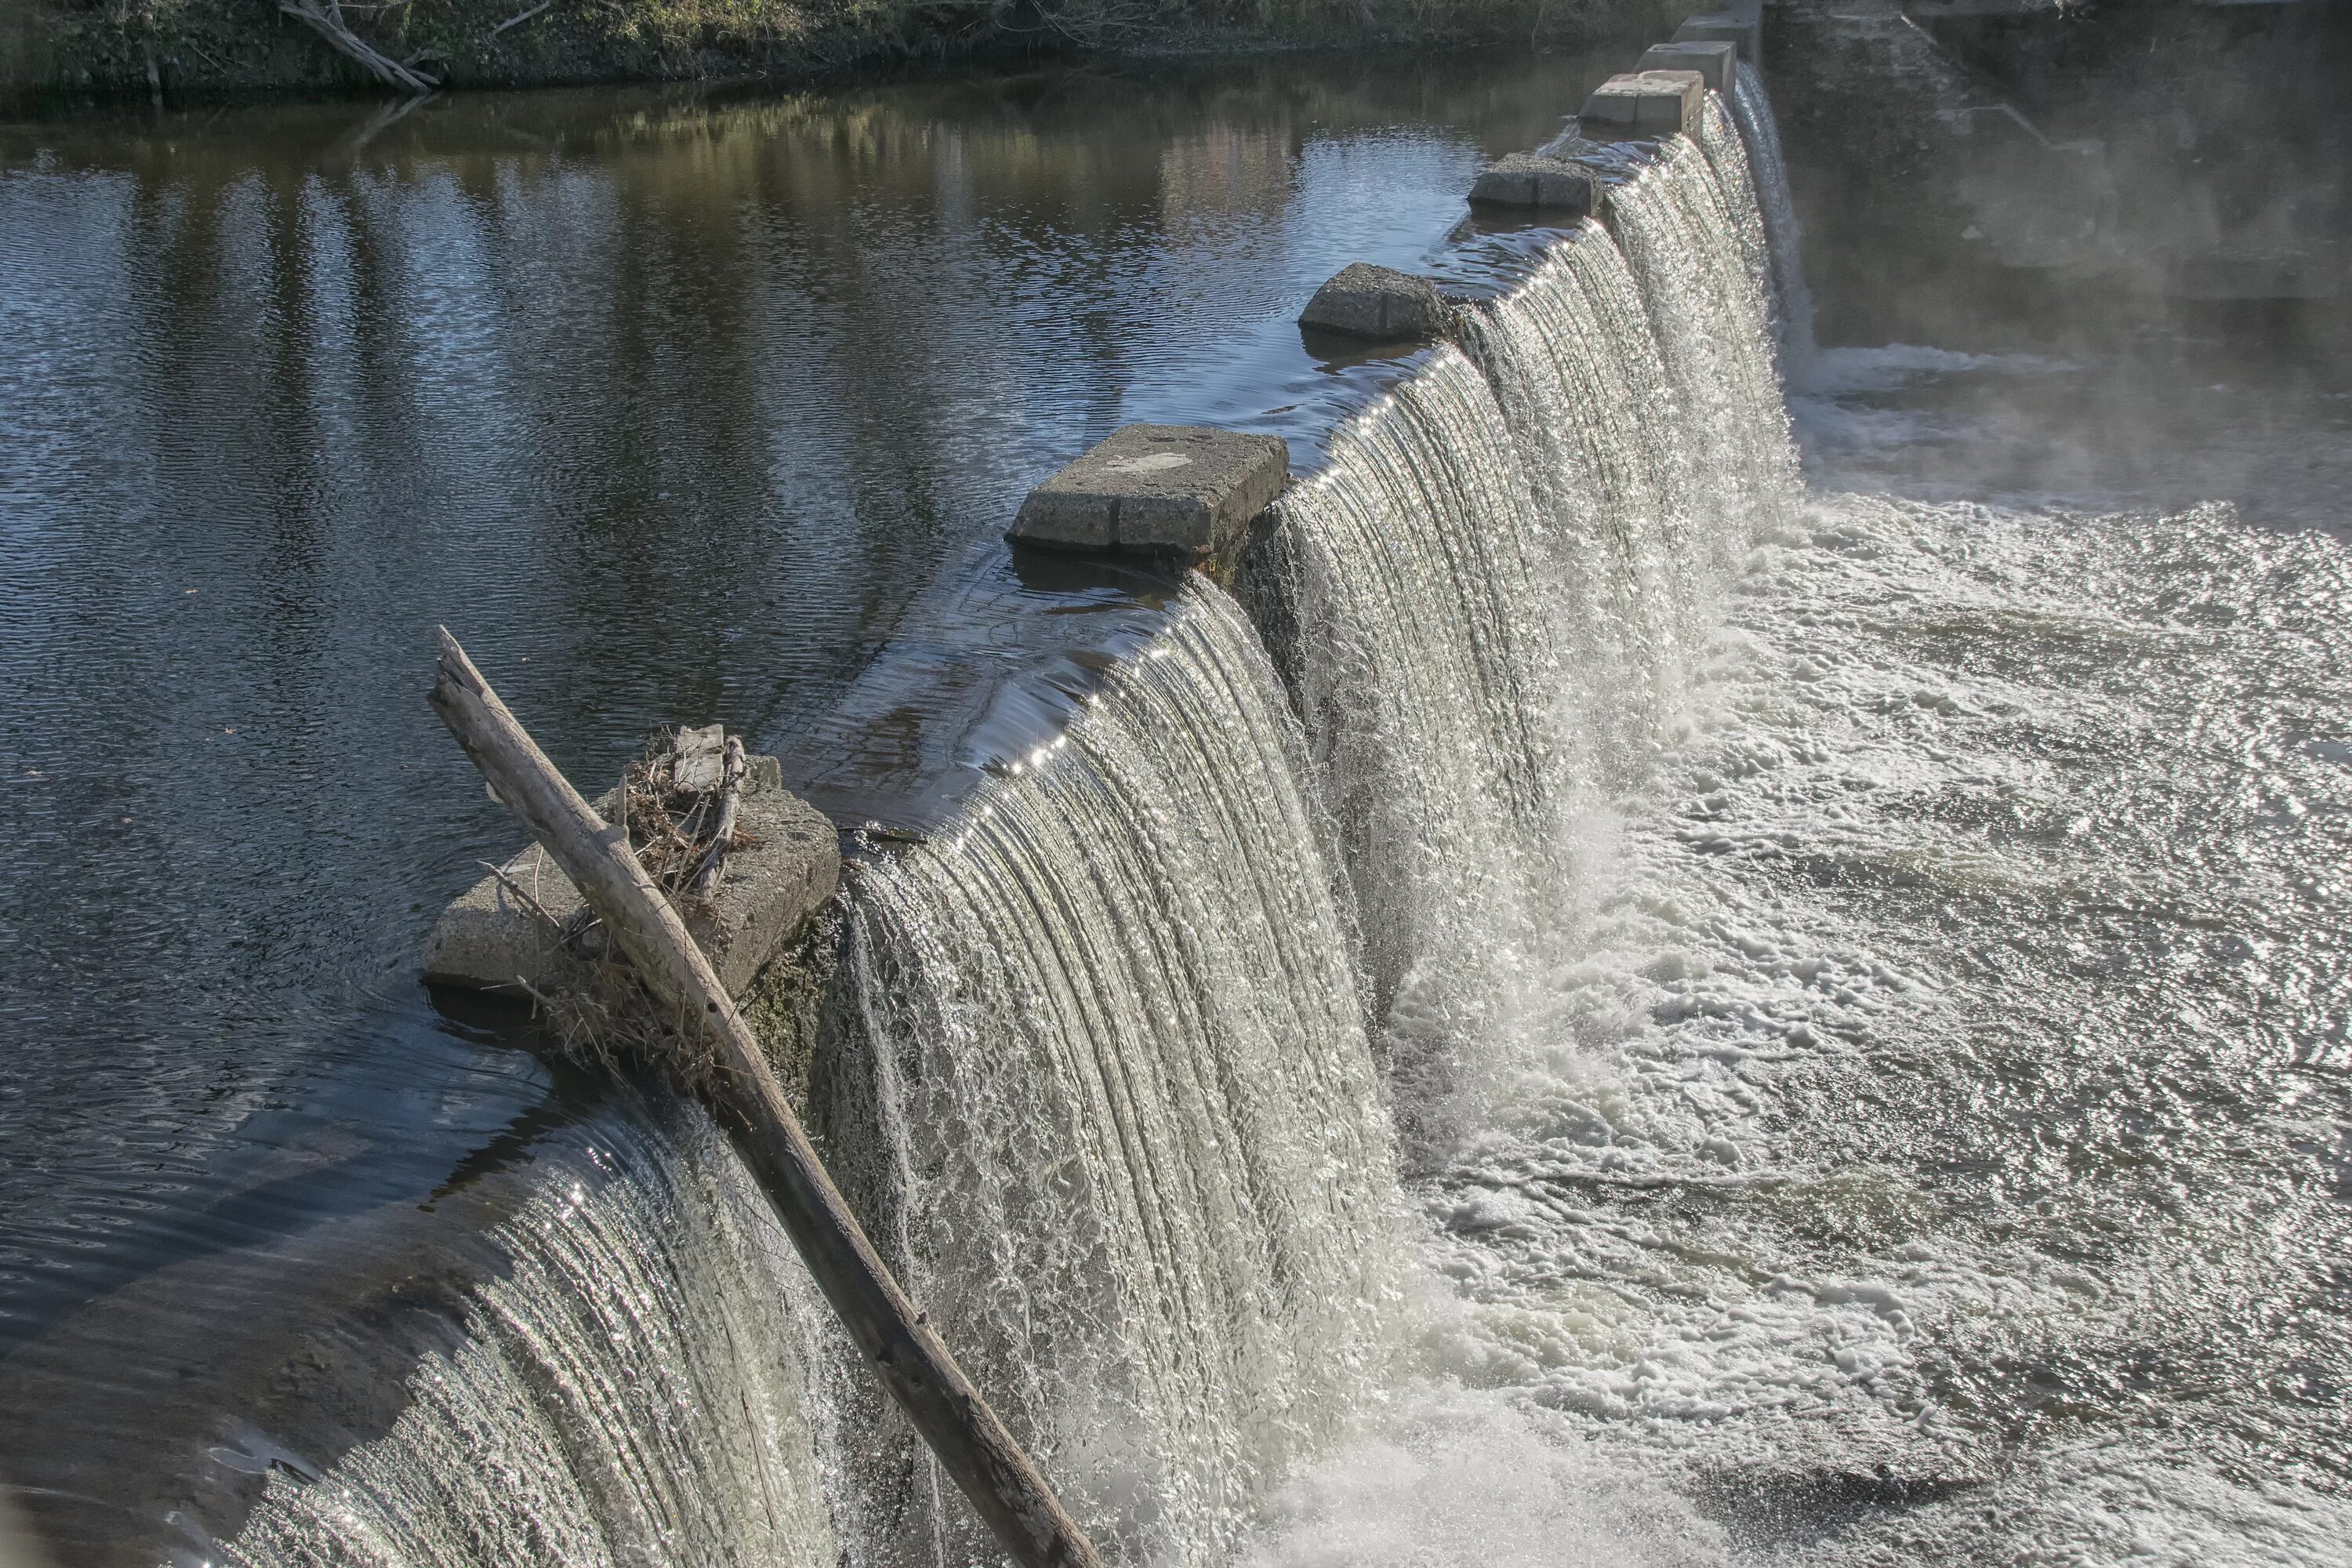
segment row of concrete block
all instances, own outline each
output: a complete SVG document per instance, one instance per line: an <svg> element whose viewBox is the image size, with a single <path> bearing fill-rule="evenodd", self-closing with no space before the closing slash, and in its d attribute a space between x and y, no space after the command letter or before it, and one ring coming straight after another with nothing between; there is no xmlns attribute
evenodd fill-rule
<svg viewBox="0 0 2352 1568"><path fill-rule="evenodd" d="M1066 550L1156 554L1195 564L1233 559L1254 520L1272 506L1288 482L1288 449L1281 437L1205 427L1132 425L1121 428L1033 490L1009 533L1017 543ZM1480 209L1516 209L1542 222L1572 221L1601 213L1612 161L1592 156L1606 143L1653 140L1696 129L1706 90L1733 91L1738 61L1758 59L1761 0L1735 0L1734 9L1690 17L1669 44L1648 50L1635 70L1611 78L1584 102L1570 136L1542 153L1508 156L1481 173L1469 199ZM832 826L818 811L783 791L774 759L753 758L744 791L741 819L756 845L730 858L722 884L689 922L727 989L739 996L833 891L840 865ZM580 897L537 847L526 850L448 908L436 925L425 967L434 982L492 989L560 984L578 963L562 934L581 912ZM1450 333L1455 310L1430 279L1361 262L1343 269L1319 289L1301 318L1302 327L1394 344Z"/></svg>
<svg viewBox="0 0 2352 1568"><path fill-rule="evenodd" d="M1038 487L1025 500L1008 536L1017 542L1058 549L1163 553L1195 562L1226 554L1253 520L1276 500L1287 480L1287 448L1279 438L1203 427L1136 425L1123 427ZM1561 222L1599 215L1605 200L1611 164L1590 155L1610 143L1656 140L1697 129L1706 92L1733 93L1741 59L1760 64L1761 0L1737 0L1724 10L1690 16L1670 42L1647 49L1634 70L1612 76L1588 98L1574 121L1576 135L1538 153L1508 155L1482 171L1468 198L1475 208L1514 210ZM1387 268L1357 262L1320 287L1299 319L1302 328L1378 342L1423 341L1449 333L1454 310L1432 280Z"/></svg>

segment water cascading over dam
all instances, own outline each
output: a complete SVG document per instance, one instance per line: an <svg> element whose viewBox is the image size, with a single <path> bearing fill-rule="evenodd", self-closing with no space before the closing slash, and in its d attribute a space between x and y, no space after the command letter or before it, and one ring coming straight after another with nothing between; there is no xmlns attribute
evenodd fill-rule
<svg viewBox="0 0 2352 1568"><path fill-rule="evenodd" d="M1741 61L1730 108L1746 150L1767 247L1773 289L1772 307L1790 381L1800 384L1808 374L1814 344L1814 305L1801 260L1801 230L1796 216L1779 126L1759 72L1750 62Z"/></svg>
<svg viewBox="0 0 2352 1568"><path fill-rule="evenodd" d="M1391 1152L1328 831L1309 789L1299 733L1247 623L1221 593L1189 588L1160 641L1110 679L1061 741L983 792L953 832L875 869L856 885L850 961L871 1059L879 1137L895 1167L889 1230L915 1289L1102 1539L1137 1562L1223 1561L1265 1487L1330 1430L1374 1374L1383 1310L1396 1290Z"/></svg>
<svg viewBox="0 0 2352 1568"><path fill-rule="evenodd" d="M1611 200L1618 236L1589 222L1469 327L1471 359L1451 348L1339 437L1328 469L1285 499L1279 510L1297 645L1293 679L1367 910L1367 942L1407 1132L1426 1122L1442 1142L1444 1097L1464 1055L1513 1026L1518 979L1554 968L1583 815L1637 777L1666 720L1708 597L1749 542L1793 501L1796 477L1760 291L1738 215L1755 211L1741 166L1678 141Z"/></svg>
<svg viewBox="0 0 2352 1568"><path fill-rule="evenodd" d="M556 1563L593 1565L657 1562L830 1563L837 1551L818 1456L828 1445L817 1364L838 1352L822 1303L740 1162L698 1108L634 1104L590 1146L550 1152L543 1192L499 1233L508 1274L475 1293L458 1344L428 1354L411 1382L412 1402L388 1433L313 1478L296 1458L260 1444L238 1463L272 1472L264 1498L217 1560L254 1565Z"/></svg>
<svg viewBox="0 0 2352 1568"><path fill-rule="evenodd" d="M876 1240L1102 1546L1121 1562L1220 1563L1243 1551L1274 1490L1381 1403L1439 1287L1416 1267L1400 1174L1440 1163L1463 1129L1454 1099L1543 1003L1523 982L1570 958L1579 862L1600 817L1662 746L1714 596L1753 541L1780 524L1797 487L1772 333L1790 320L1787 225L1750 184L1770 110L1745 82L1737 127L1712 100L1701 143L1672 139L1612 194L1610 226L1584 222L1330 441L1327 463L1279 503L1261 598L1284 603L1280 673L1237 604L1204 581L1186 584L1143 656L1108 671L1059 741L1005 766L924 843L881 847L850 876L839 992L824 1050L865 1118L831 1149ZM681 1112L620 1156L583 1155L579 1184L509 1226L517 1278L484 1294L466 1345L424 1367L413 1416L310 1484L279 1483L226 1558L255 1563L615 1562L948 1563L985 1553L976 1525L861 1378L721 1142ZM506 1458L480 1488L441 1485L456 1449Z"/></svg>

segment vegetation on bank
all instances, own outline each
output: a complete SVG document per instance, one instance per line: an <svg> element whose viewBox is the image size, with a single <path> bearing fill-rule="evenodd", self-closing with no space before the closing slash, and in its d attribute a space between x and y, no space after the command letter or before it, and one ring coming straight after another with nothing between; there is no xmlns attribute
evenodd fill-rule
<svg viewBox="0 0 2352 1568"><path fill-rule="evenodd" d="M1229 48L1369 42L1472 44L1507 39L1564 40L1660 7L1654 0L299 0L348 27L366 47L444 87L819 73L895 60L985 52ZM371 75L279 0L0 0L0 95L149 96L173 100L264 91L383 90Z"/></svg>

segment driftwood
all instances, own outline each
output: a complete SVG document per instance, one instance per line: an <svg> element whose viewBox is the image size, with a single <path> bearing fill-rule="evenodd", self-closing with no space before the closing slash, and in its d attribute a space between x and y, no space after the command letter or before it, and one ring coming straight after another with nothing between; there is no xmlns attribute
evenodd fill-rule
<svg viewBox="0 0 2352 1568"><path fill-rule="evenodd" d="M788 1102L757 1041L669 900L657 889L622 834L604 823L543 754L444 627L431 703L486 778L602 918L615 945L681 1034L708 1036L720 1070L701 1076L699 1091L749 1165L837 1315L904 1413L1021 1568L1100 1568L1099 1558L1025 1454L898 1287L836 1189Z"/></svg>
<svg viewBox="0 0 2352 1568"><path fill-rule="evenodd" d="M746 753L740 739L728 738L723 754L723 781L719 789L719 808L709 846L691 884L692 891L704 896L717 883L736 832L744 780L748 768Z"/></svg>
<svg viewBox="0 0 2352 1568"><path fill-rule="evenodd" d="M279 0L279 10L309 25L333 47L353 60L387 85L416 96L436 90L436 79L383 54L358 36L343 19L340 0Z"/></svg>

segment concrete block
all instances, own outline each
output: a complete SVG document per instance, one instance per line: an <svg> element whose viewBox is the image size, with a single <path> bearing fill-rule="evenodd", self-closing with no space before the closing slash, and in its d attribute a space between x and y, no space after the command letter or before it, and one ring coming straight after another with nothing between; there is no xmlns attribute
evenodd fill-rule
<svg viewBox="0 0 2352 1568"><path fill-rule="evenodd" d="M1736 91L1739 46L1729 41L1680 41L1650 47L1640 59L1638 69L1644 72L1663 70L1692 70L1700 73L1709 89L1727 97Z"/></svg>
<svg viewBox="0 0 2352 1568"><path fill-rule="evenodd" d="M1693 16L1680 25L1674 37L1676 43L1705 42L1723 42L1734 44L1741 58L1761 68L1761 26L1760 11L1740 12L1728 10L1722 12Z"/></svg>
<svg viewBox="0 0 2352 1568"><path fill-rule="evenodd" d="M1346 267L1319 288L1298 319L1302 326L1375 339L1425 339L1443 335L1450 326L1451 311L1434 285L1425 279L1372 264L1359 262Z"/></svg>
<svg viewBox="0 0 2352 1568"><path fill-rule="evenodd" d="M1196 560L1222 552L1277 498L1287 479L1288 448L1279 437L1199 426L1130 425L1121 428L1031 492L1008 535L1013 541L1053 548L1172 553Z"/></svg>
<svg viewBox="0 0 2352 1568"><path fill-rule="evenodd" d="M1536 209L1580 216L1596 214L1605 195L1601 179L1593 170L1566 160L1538 153L1516 153L1506 156L1481 172L1468 198L1474 205Z"/></svg>
<svg viewBox="0 0 2352 1568"><path fill-rule="evenodd" d="M758 842L728 856L718 887L707 900L685 911L688 926L730 994L741 997L767 962L833 894L840 876L837 837L830 820L782 788L777 758L751 757L738 821L740 829ZM564 952L549 926L496 877L486 877L444 910L432 931L424 969L428 982L475 988L516 990L518 977L542 990L564 984L564 973L580 961ZM509 860L502 868L561 922L580 913L583 902L570 881L534 844ZM593 934L583 945L591 957L601 950ZM609 795L597 806L608 815L614 803Z"/></svg>
<svg viewBox="0 0 2352 1568"><path fill-rule="evenodd" d="M1581 133L1593 141L1660 138L1689 130L1695 133L1699 124L1706 89L1705 78L1694 70L1647 70L1612 76L1590 96L1579 115Z"/></svg>

